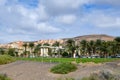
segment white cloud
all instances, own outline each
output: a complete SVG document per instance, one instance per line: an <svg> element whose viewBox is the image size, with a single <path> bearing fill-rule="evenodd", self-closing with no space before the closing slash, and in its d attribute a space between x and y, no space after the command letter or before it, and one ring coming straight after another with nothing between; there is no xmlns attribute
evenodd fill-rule
<svg viewBox="0 0 120 80"><path fill-rule="evenodd" d="M74 15L69 14L67 15L58 16L55 20L58 22L66 24L72 24L76 21L77 17Z"/></svg>
<svg viewBox="0 0 120 80"><path fill-rule="evenodd" d="M13 4L9 5L2 5L0 8L0 24L1 24L7 28L7 29L3 31L8 31L6 32L14 34L19 33L23 34L27 33L25 34L37 33L35 34L39 33L37 34L42 33L57 33L57 30L59 33L59 28L53 26L49 24L50 25L45 24L49 18L48 14L45 11L45 9L43 5L41 5L33 9L30 8L30 9L23 6L23 5L18 4L14 5L16 4L11 5ZM44 20L44 25L43 23ZM14 30L15 28L15 32Z"/></svg>
<svg viewBox="0 0 120 80"><path fill-rule="evenodd" d="M89 0L44 0L43 3L45 5L46 9L47 12L52 15L57 15L62 14L75 13L73 12L81 8L84 4L87 4L91 1Z"/></svg>
<svg viewBox="0 0 120 80"><path fill-rule="evenodd" d="M19 10L19 11L22 15L23 16L31 19L32 20L40 21L44 21L49 19L49 15L47 14L43 5L38 6L37 8L33 9L29 9L22 6L18 6Z"/></svg>
<svg viewBox="0 0 120 80"><path fill-rule="evenodd" d="M40 20L48 20L49 18L49 14L46 12L45 7L45 6L40 4L38 8L36 10L39 16Z"/></svg>
<svg viewBox="0 0 120 80"><path fill-rule="evenodd" d="M82 5L87 3L91 0L47 0L46 3L52 7L55 7L53 6L60 8L77 8Z"/></svg>
<svg viewBox="0 0 120 80"><path fill-rule="evenodd" d="M116 6L120 6L120 0L93 0L93 3L100 4L109 5Z"/></svg>
<svg viewBox="0 0 120 80"><path fill-rule="evenodd" d="M0 6L5 4L7 0L0 0Z"/></svg>
<svg viewBox="0 0 120 80"><path fill-rule="evenodd" d="M24 2L19 2L19 0L0 0L0 25L1 27L0 32L0 36L2 32L2 35L7 37L11 39L11 40L15 38L16 40L20 38L21 40L22 38L27 40L29 39L33 39L33 36L39 37L38 36L40 33L43 38L53 37L53 36L57 37L62 35L63 37L66 36L65 33L71 33L67 35L75 35L75 33L76 33L83 32L79 30L85 30L87 33L86 29L90 29L89 26L89 25L96 28L100 27L108 29L112 27L112 28L117 29L115 28L120 28L120 18L119 13L120 15L120 10L118 6L120 6L120 0L39 0L36 6L32 5L33 6L29 5L35 2L33 0L30 4L26 2L30 0L28 0ZM111 7L106 9L106 8L109 4L110 6ZM2 40L8 39L3 37L1 39ZM65 26L71 26L69 29ZM47 36L48 34L52 34L51 36ZM22 36L22 35L26 35L23 37ZM109 10L109 11L106 10L110 9ZM88 24L88 26L85 25ZM75 27L75 28L73 27L74 25ZM72 29L72 34L71 32ZM104 7L105 4L105 8ZM72 27L71 25L72 23ZM80 27L81 25L81 29ZM54 32L54 36L53 34Z"/></svg>
<svg viewBox="0 0 120 80"><path fill-rule="evenodd" d="M112 27L119 27L120 29L120 16L119 18L115 17L107 16L108 15L104 16L102 15L98 18L100 19L95 21L95 25L99 27L109 27L107 28Z"/></svg>
<svg viewBox="0 0 120 80"><path fill-rule="evenodd" d="M44 32L49 33L56 33L62 31L60 29L52 26L47 23L39 23L41 24L37 24L37 29L43 33L46 33Z"/></svg>
<svg viewBox="0 0 120 80"><path fill-rule="evenodd" d="M111 15L109 14L116 14L113 12L108 14L108 13L102 11L98 11L94 10L94 11L90 13L85 15L81 20L82 23L85 24L90 24L97 27L103 27L107 28L111 27L115 28L114 27L120 28L120 16L115 15L117 16Z"/></svg>

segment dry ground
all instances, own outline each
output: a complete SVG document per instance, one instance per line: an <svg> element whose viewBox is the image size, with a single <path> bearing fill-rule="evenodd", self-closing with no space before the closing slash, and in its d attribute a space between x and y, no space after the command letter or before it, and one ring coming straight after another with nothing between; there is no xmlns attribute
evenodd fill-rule
<svg viewBox="0 0 120 80"><path fill-rule="evenodd" d="M97 71L106 70L107 70L113 73L120 75L120 61L112 62L110 62L102 64L87 63L83 64L82 63L78 64L78 70L75 71L65 75L55 74L52 73L48 70L53 66L57 64L55 63L46 63L38 62L22 61L16 61L18 62L14 62L9 64L4 65L0 65L0 73L4 73L8 75L8 76L14 80L57 80L59 78L69 77L74 78L77 80L78 80L85 76L89 76L91 72L92 73Z"/></svg>

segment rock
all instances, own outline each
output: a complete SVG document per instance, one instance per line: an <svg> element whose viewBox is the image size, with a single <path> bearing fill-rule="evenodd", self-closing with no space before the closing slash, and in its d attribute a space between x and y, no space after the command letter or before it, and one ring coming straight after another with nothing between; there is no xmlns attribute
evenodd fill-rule
<svg viewBox="0 0 120 80"><path fill-rule="evenodd" d="M103 64L99 63L98 64L93 62L88 62L86 63L79 63L79 65L84 66L92 66L90 67L95 66L99 66Z"/></svg>
<svg viewBox="0 0 120 80"><path fill-rule="evenodd" d="M120 66L120 63L116 64L119 66Z"/></svg>

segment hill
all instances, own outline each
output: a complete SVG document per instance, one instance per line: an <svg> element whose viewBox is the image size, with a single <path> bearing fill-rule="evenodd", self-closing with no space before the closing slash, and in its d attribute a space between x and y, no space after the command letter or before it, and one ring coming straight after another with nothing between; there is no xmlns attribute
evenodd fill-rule
<svg viewBox="0 0 120 80"><path fill-rule="evenodd" d="M58 39L54 40L44 40L32 41L35 45L39 44L43 44L47 43L51 45L55 43L56 41L60 43L61 44L65 44L68 39L72 39L76 41L74 42L80 42L82 40L88 40L86 41L94 40L94 41L98 39L106 41L113 41L115 37L103 34L95 34L93 35L89 35L79 36L71 38ZM18 48L23 47L21 46L25 43L29 43L31 41L15 41L17 42L13 42L6 44L0 44L0 47L9 48L10 46L15 47L17 46Z"/></svg>
<svg viewBox="0 0 120 80"><path fill-rule="evenodd" d="M109 41L113 41L115 37L103 34L97 35L99 34L94 34L92 35L87 35L75 37L73 39L76 41L87 40L88 41L93 40L94 41L100 39L100 40Z"/></svg>

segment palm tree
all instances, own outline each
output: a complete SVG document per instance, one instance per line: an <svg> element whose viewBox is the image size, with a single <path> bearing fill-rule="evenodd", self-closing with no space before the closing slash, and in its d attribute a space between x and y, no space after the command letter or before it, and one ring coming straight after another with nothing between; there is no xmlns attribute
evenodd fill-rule
<svg viewBox="0 0 120 80"><path fill-rule="evenodd" d="M25 57L27 55L27 51L26 50L28 45L26 44L28 43L24 43L23 45L25 52L24 50Z"/></svg>
<svg viewBox="0 0 120 80"><path fill-rule="evenodd" d="M60 57L61 52L62 52L60 48L59 49L60 43L56 41L56 42L51 45L57 48L56 49L56 50L58 54L58 57Z"/></svg>
<svg viewBox="0 0 120 80"><path fill-rule="evenodd" d="M117 37L114 39L115 41L120 43L120 37Z"/></svg>
<svg viewBox="0 0 120 80"><path fill-rule="evenodd" d="M113 40L116 41L117 44L116 45L118 55L120 51L120 37L117 37Z"/></svg>
<svg viewBox="0 0 120 80"><path fill-rule="evenodd" d="M96 48L96 52L100 55L101 55L101 52L102 40L98 39L99 40L96 40L95 44Z"/></svg>
<svg viewBox="0 0 120 80"><path fill-rule="evenodd" d="M0 48L0 55L1 55L5 54L5 50L2 48Z"/></svg>
<svg viewBox="0 0 120 80"><path fill-rule="evenodd" d="M102 42L101 50L103 54L102 55L103 57L107 57L108 53L108 52L109 48L108 50L109 46L108 48L109 44L109 43L105 41Z"/></svg>
<svg viewBox="0 0 120 80"><path fill-rule="evenodd" d="M86 55L88 50L88 42L86 40L82 40L80 43L81 51L83 55Z"/></svg>
<svg viewBox="0 0 120 80"><path fill-rule="evenodd" d="M43 46L50 46L50 44L48 43L44 43Z"/></svg>
<svg viewBox="0 0 120 80"><path fill-rule="evenodd" d="M114 48L113 41L107 41L107 56L111 56L113 54L114 50Z"/></svg>
<svg viewBox="0 0 120 80"><path fill-rule="evenodd" d="M73 58L75 54L74 54L76 49L75 42L74 40L70 39L66 41L66 45L68 53L72 55L71 56L73 55Z"/></svg>
<svg viewBox="0 0 120 80"><path fill-rule="evenodd" d="M34 44L35 43L31 42L29 44L30 49L31 48L30 53L33 57L33 55L32 51L33 53Z"/></svg>
<svg viewBox="0 0 120 80"><path fill-rule="evenodd" d="M60 44L57 40L56 42L52 44L52 46L57 47L61 46L60 45Z"/></svg>
<svg viewBox="0 0 120 80"><path fill-rule="evenodd" d="M39 45L36 45L34 52L34 53L38 53L35 55L40 56L40 52L41 44L37 44Z"/></svg>
<svg viewBox="0 0 120 80"><path fill-rule="evenodd" d="M118 48L117 43L116 41L112 41L111 43L112 49L111 48L112 54L113 55L115 56L117 52L117 46Z"/></svg>
<svg viewBox="0 0 120 80"><path fill-rule="evenodd" d="M90 46L88 47L92 49L89 50L91 50L90 55L91 57L91 54L95 54L96 53L96 49L95 42L92 40L91 40L88 45Z"/></svg>
<svg viewBox="0 0 120 80"><path fill-rule="evenodd" d="M8 55L13 56L15 56L15 48L9 48L8 51Z"/></svg>

